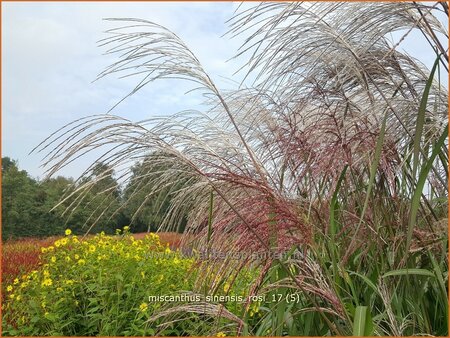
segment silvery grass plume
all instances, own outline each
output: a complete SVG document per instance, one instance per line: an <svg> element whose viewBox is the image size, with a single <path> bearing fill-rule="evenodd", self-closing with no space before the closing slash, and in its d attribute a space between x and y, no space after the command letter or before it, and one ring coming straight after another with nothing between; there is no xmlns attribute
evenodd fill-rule
<svg viewBox="0 0 450 338"><path fill-rule="evenodd" d="M193 82L206 98L204 111L184 111L169 117L152 118L137 122L109 114L82 118L61 128L37 147L37 151L48 151L43 163L51 175L93 149L107 149L97 162L103 162L123 180L131 178L130 166L137 161L146 163L145 169L133 184L133 192L125 203L142 191L147 192L141 206L165 189L170 189L171 205L160 229L175 229L186 214L188 239L185 244L229 253L262 251L285 253L296 247L310 263L309 268L290 261L286 278L291 286L306 294L312 309L350 322L330 277L314 260L319 259L314 237L330 238L330 220L334 211L329 204L338 200L345 210L339 218L340 230L331 236L343 249L340 259L344 262L362 247L369 235L380 251L395 240L407 238L410 210L407 206L416 188L418 170L431 156L432 149L446 130L448 105L446 90L420 62L398 50L399 43L414 30L421 31L437 54L436 67L445 72L448 68L447 49L438 38L448 34L432 13L436 10L448 11L443 4L393 3L298 3L262 3L237 13L230 21L229 35L247 35L237 57L249 56L246 66L249 73L257 74L253 87L223 92L216 86L195 56L176 34L157 24L139 19L109 19L121 26L108 31L110 36L100 42L107 52L118 56L118 60L100 74L98 79L116 74L140 78L128 97L156 79L183 79ZM271 259L238 261L211 259L198 264L203 271L215 272L219 280L227 279L248 264L261 265L263 274L270 271ZM444 143L440 156L433 158L426 182L436 195L447 197L447 158ZM88 191L108 174L100 175L94 181L82 182L94 165L75 184L75 188L64 198L71 201L67 214L81 206ZM434 202L423 194L418 216L432 228L440 216L433 214ZM387 37L393 32L403 32L399 42L392 43ZM92 225L102 217L104 210L97 210L89 220ZM212 289L217 288L217 278L205 279L199 285L208 283ZM252 291L255 295L263 289L261 275ZM383 217L390 217L387 228L377 226ZM344 333L328 321L332 333ZM117 187L109 187L104 192L105 198ZM401 266L402 262L396 259L392 266Z"/></svg>

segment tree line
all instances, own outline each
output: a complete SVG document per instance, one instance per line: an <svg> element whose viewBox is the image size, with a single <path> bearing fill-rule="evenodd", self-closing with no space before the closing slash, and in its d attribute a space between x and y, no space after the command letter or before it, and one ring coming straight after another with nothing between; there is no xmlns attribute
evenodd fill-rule
<svg viewBox="0 0 450 338"><path fill-rule="evenodd" d="M150 175L142 174L149 171L157 172L163 169L147 165L144 161L133 166L131 178L124 187L118 184L113 171L108 165L100 163L93 167L89 175L85 176L77 183L71 178L60 176L39 180L32 177L26 171L19 168L17 161L7 157L2 157L2 240L26 237L44 237L63 234L65 228L70 228L75 234L96 233L103 231L112 234L117 228L121 228L126 225L131 225L131 232L139 232L156 231L170 207L170 192L175 188L169 186L163 191L154 196L150 193L152 189ZM144 185L147 189L140 189L138 194L134 193L136 184ZM79 187L86 183L91 183L88 190L79 191ZM182 231L184 227L184 220L179 226L177 230Z"/></svg>

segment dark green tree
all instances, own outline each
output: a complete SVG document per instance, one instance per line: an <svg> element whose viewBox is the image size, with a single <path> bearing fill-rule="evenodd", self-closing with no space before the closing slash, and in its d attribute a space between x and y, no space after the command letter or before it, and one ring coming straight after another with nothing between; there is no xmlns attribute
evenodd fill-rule
<svg viewBox="0 0 450 338"><path fill-rule="evenodd" d="M8 157L2 158L2 239L20 236L32 236L36 234L36 230L34 222L35 211L38 203L36 199L37 187L36 181L30 178L25 170L19 170L16 161L12 160Z"/></svg>
<svg viewBox="0 0 450 338"><path fill-rule="evenodd" d="M104 231L112 234L116 229L128 224L129 220L120 212L115 213L120 207L120 190L114 175L107 165L99 164L94 167L90 176L82 182L75 183L73 179L60 176L53 178L48 178L40 182L30 177L26 171L18 168L17 162L5 156L2 160L2 239L25 237L44 237L63 234L65 228L71 228L75 234L93 233ZM91 182L89 189L74 193L81 183Z"/></svg>
<svg viewBox="0 0 450 338"><path fill-rule="evenodd" d="M186 180L179 180L175 178L170 179L164 188L155 190L154 181L157 176L164 175L167 169L167 165L164 160L164 156L170 156L166 154L151 153L142 161L134 165L131 169L132 174L130 180L123 193L124 207L124 216L128 218L133 223L131 228L133 232L141 232L156 231L163 221L170 209L173 193L187 184ZM185 219L182 219L177 229L178 232L182 232L186 224Z"/></svg>
<svg viewBox="0 0 450 338"><path fill-rule="evenodd" d="M74 194L63 203L62 207L65 211L66 223L75 233L83 234L87 232L94 233L104 231L107 233L113 233L115 229L124 225L123 216L120 211L121 203L120 197L121 193L117 180L114 177L114 171L107 165L102 163L98 163L91 169L91 174L80 182L71 186L64 196L69 196L74 190L83 184L89 183L86 189Z"/></svg>

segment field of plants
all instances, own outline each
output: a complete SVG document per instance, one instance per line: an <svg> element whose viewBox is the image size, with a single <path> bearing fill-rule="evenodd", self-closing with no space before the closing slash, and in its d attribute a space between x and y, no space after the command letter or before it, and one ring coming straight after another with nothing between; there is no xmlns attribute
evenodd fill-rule
<svg viewBox="0 0 450 338"><path fill-rule="evenodd" d="M51 245L40 247L40 255L34 250L36 242L28 242L26 246L15 243L6 245L16 249L24 259L17 263L24 273L16 275L9 283L4 283L3 324L4 335L36 336L49 335L65 336L76 335L86 336L99 335L152 335L156 333L170 336L186 334L195 334L199 329L198 325L199 317L195 316L171 323L163 322L157 318L149 322L155 311L166 304L160 302L148 303L149 296L192 290L196 275L194 260L182 257L179 252L171 249L169 243L163 244L159 236L153 233L148 234L138 239L128 233L128 226L122 231L118 229L117 236L108 236L103 233L81 240L76 236L71 235L70 229L66 230L66 236L47 243ZM243 297L250 282L247 274L247 279L241 277L231 290L228 282L223 280L217 294L222 294L229 291L240 292ZM8 259L17 257L9 247L3 255ZM25 260L32 255L39 258L39 264L35 264L35 260ZM229 308L237 312L238 308L232 304Z"/></svg>
<svg viewBox="0 0 450 338"><path fill-rule="evenodd" d="M231 37L245 37L235 58L246 58L241 70L253 83L222 91L180 37L163 26L141 19L110 19L112 27L99 45L117 60L100 74L97 79L114 76L137 78L137 84L126 97L151 88L151 81L176 78L186 80L205 100L203 108L137 122L110 113L81 118L57 130L33 150L42 153L49 176L91 151L104 151L89 169L97 168L94 180L88 170L60 200L67 215L80 209L96 183L102 182L102 190L94 194L100 201L87 222L93 226L101 220L112 220L128 203L139 204L138 211L151 201L153 210L165 210L158 227L164 231L184 230L172 249L153 233L134 238L126 227L114 236L99 234L80 240L67 229L66 235L41 249L39 266L16 277L4 287L3 320L4 335L52 335L267 336L408 336L417 335L448 336L448 58L448 6L446 2L307 3L261 3L240 8L229 22ZM430 68L400 48L413 32L423 37L422 51L428 50ZM119 189L119 181L127 182L127 195L121 196L120 205L110 202ZM112 173L121 180L111 180Z"/></svg>
<svg viewBox="0 0 450 338"><path fill-rule="evenodd" d="M35 238L29 238L18 240L10 240L3 243L2 248L2 279L3 283L11 283L14 279L35 269L41 264L40 256L43 249L53 245L54 241L60 239L56 236L41 239ZM181 242L181 235L177 233L167 233L158 234L161 243L165 246L169 245L172 250L176 250L179 246ZM135 239L143 239L148 233L133 233L131 236ZM88 235L87 239L92 235Z"/></svg>

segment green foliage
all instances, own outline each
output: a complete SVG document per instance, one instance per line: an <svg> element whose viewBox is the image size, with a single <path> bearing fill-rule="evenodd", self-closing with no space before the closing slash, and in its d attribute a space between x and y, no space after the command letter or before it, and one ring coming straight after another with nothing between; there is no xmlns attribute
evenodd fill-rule
<svg viewBox="0 0 450 338"><path fill-rule="evenodd" d="M86 225L100 205L106 201L102 198L95 195L102 187L103 182L95 184L93 189L84 200L83 207L77 209L67 217L62 214L65 208L73 202L73 198L66 201L55 210L52 210L66 193L73 191L74 187L72 179L60 176L39 182L31 178L25 170L19 170L16 162L6 157L2 159L2 240L10 238L31 237L45 237L59 234L63 231L66 221L76 233L85 233L87 229ZM103 230L113 233L114 229L110 229L108 219L102 219L94 229L94 233ZM116 203L112 203L113 208L118 206L118 195L115 195ZM111 176L108 185L116 181Z"/></svg>
<svg viewBox="0 0 450 338"><path fill-rule="evenodd" d="M157 236L150 236L142 240L135 240L126 234L121 240L101 234L81 242L74 236L69 236L56 241L53 246L43 249L43 268L22 276L20 284L13 285L8 295L9 300L6 304L6 333L13 335L80 335L84 336L101 335L133 335L151 334L155 331L145 323L149 316L161 303L149 304L147 299L150 294L169 293L181 289L187 289L192 283L192 279L179 278L180 275L186 275L192 264L192 260L181 259L178 254L172 252L161 245ZM160 258L150 256L150 248L154 254L168 253Z"/></svg>
<svg viewBox="0 0 450 338"><path fill-rule="evenodd" d="M42 249L42 267L22 276L6 288L7 300L4 306L3 326L5 335L40 336L54 335L65 336L93 336L154 335L165 319L148 320L167 303L149 300L149 296L167 296L179 294L179 292L192 290L196 279L195 259L182 257L180 253L162 245L158 236L152 233L141 240L134 239L128 232L129 227L125 227L123 235L113 237L102 233L81 241L67 231L67 236L56 241L52 246ZM198 334L212 330L206 322L202 323L196 314L187 319L177 322L164 328L158 335L169 335ZM218 293L223 294L228 291L245 295L250 280L241 277L231 290L228 284ZM242 311L242 306L232 302L228 307L235 312Z"/></svg>
<svg viewBox="0 0 450 338"><path fill-rule="evenodd" d="M49 200L46 196L47 192L39 187L38 182L28 176L27 172L19 169L16 162L7 157L2 159L2 238L40 236L47 236L61 231L61 223L60 219L54 219L53 215L43 213L47 206Z"/></svg>
<svg viewBox="0 0 450 338"><path fill-rule="evenodd" d="M355 310L355 314L353 330L353 336L372 336L373 334L373 325L371 317L367 306L357 306Z"/></svg>
<svg viewBox="0 0 450 338"><path fill-rule="evenodd" d="M169 179L173 182L168 183L162 188L154 184L155 177L164 175L168 168L164 159L171 156L166 154L151 153L142 161L134 165L131 169L131 177L129 183L124 190L123 196L124 208L124 215L132 224L132 228L134 232L157 231L170 211L172 195L176 191L186 187L188 183L185 180L174 175ZM187 220L183 217L174 231L183 232Z"/></svg>
<svg viewBox="0 0 450 338"><path fill-rule="evenodd" d="M146 198L151 191L151 175L157 175L164 171L163 167L147 163L138 163L132 168L133 174L129 183L122 193L114 176L114 172L107 165L100 163L94 166L90 176L83 178L80 182L74 183L73 179L60 176L39 181L31 178L25 170L19 170L17 163L6 156L2 160L2 223L3 227L2 236L3 240L10 238L33 237L45 237L60 234L64 228L69 226L77 234L104 232L112 234L117 226L121 227L129 224L133 218L132 232L139 232L156 231L168 211L170 204L170 192L183 186L183 181L168 186L156 195ZM149 186L135 194L133 192L137 184ZM88 184L90 188L76 191L82 184ZM185 221L181 221L178 230L183 231Z"/></svg>

